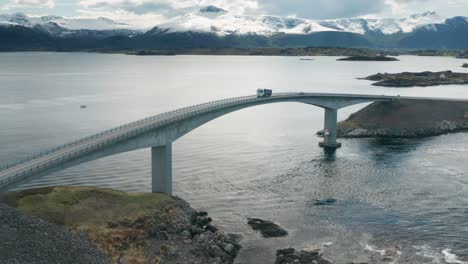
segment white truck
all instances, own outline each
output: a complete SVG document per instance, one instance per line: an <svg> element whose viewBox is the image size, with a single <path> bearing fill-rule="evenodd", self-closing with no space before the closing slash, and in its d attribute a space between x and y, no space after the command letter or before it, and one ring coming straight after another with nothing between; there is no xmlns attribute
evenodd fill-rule
<svg viewBox="0 0 468 264"><path fill-rule="evenodd" d="M263 97L268 97L272 96L272 90L266 89L258 89L257 92L257 96L258 98Z"/></svg>

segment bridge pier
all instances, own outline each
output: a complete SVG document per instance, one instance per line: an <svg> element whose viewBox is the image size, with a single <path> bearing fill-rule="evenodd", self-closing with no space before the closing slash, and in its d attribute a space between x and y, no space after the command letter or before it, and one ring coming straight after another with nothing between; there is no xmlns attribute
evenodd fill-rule
<svg viewBox="0 0 468 264"><path fill-rule="evenodd" d="M152 181L152 193L164 193L172 196L172 144L168 144L163 146L152 147L151 151Z"/></svg>
<svg viewBox="0 0 468 264"><path fill-rule="evenodd" d="M336 149L341 147L341 143L337 142L337 109L335 109L325 108L324 134L323 139L324 137L324 141L319 143L319 146L325 148L332 148Z"/></svg>

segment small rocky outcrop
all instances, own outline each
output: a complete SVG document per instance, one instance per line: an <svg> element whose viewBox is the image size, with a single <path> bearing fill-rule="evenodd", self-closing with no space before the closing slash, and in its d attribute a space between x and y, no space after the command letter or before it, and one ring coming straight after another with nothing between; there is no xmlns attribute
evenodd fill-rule
<svg viewBox="0 0 468 264"><path fill-rule="evenodd" d="M332 205L336 203L337 201L336 199L330 198L328 199L321 200L317 200L312 204L315 206L321 206Z"/></svg>
<svg viewBox="0 0 468 264"><path fill-rule="evenodd" d="M277 250L276 255L276 259L275 264L313 264L311 263L318 264L332 264L331 262L323 258L318 250L312 251L307 251L303 250L301 251L297 251L292 248Z"/></svg>
<svg viewBox="0 0 468 264"><path fill-rule="evenodd" d="M364 56L358 55L360 56L352 56L344 58L336 59L339 61L399 61L399 60L393 57L381 56Z"/></svg>
<svg viewBox="0 0 468 264"><path fill-rule="evenodd" d="M256 218L248 218L248 225L253 229L261 232L262 236L267 238L278 237L283 237L288 235L288 232L282 228L278 225L270 221L260 219Z"/></svg>
<svg viewBox="0 0 468 264"><path fill-rule="evenodd" d="M423 87L439 85L446 85L455 84L459 85L468 84L468 73L456 73L451 71L447 71L435 72L426 71L424 72L413 73L411 72L406 72L393 74L385 73L380 73L363 78L358 78L364 80L377 81L371 85L377 86L392 87L411 87L418 86Z"/></svg>
<svg viewBox="0 0 468 264"><path fill-rule="evenodd" d="M411 138L437 136L443 134L459 132L468 130L468 103L464 102L429 100L420 100L416 101L408 100L396 100L389 102L375 102L353 114L346 120L338 124L338 136L352 138L376 137L385 138Z"/></svg>
<svg viewBox="0 0 468 264"><path fill-rule="evenodd" d="M464 68L468 68L468 63L465 63L461 66Z"/></svg>
<svg viewBox="0 0 468 264"><path fill-rule="evenodd" d="M140 50L132 53L127 53L127 55L145 56L175 56L176 54L175 52L169 51L162 51L144 50Z"/></svg>

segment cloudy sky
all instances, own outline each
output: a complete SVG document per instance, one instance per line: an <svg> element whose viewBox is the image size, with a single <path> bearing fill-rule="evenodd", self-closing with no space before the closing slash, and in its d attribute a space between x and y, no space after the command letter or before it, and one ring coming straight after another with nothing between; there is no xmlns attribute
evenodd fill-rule
<svg viewBox="0 0 468 264"><path fill-rule="evenodd" d="M293 16L312 19L327 19L364 16L369 17L401 17L426 11L435 11L445 18L458 15L468 16L468 0L0 0L0 13L22 12L35 15L52 14L73 17L107 17L118 21L145 26L151 26L177 15L196 10L203 6L214 5L225 9L232 13L254 15L263 14L287 16Z"/></svg>

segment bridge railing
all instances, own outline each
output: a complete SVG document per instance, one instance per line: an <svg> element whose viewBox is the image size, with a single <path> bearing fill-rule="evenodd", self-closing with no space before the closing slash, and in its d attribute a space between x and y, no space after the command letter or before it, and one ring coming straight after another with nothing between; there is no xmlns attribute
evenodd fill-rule
<svg viewBox="0 0 468 264"><path fill-rule="evenodd" d="M320 95L325 96L327 94L307 93L275 93L272 97L258 98L255 96L246 96L226 99L208 102L181 108L122 125L91 136L86 137L39 153L22 160L12 163L2 167L1 171L18 165L76 145L76 146L99 139L99 138L116 132L117 136L109 138L103 142L90 146L86 145L71 153L36 165L32 168L24 170L5 179L0 179L0 186L7 184L33 172L49 166L81 155L85 152L91 152L101 148L106 145L120 141L140 134L151 130L158 126L162 126L192 116L197 115L203 112L211 111L215 109L227 107L231 105L237 105L240 103L249 103L255 101L268 101L274 98L297 96L302 96L307 97ZM136 128L120 135L119 136L118 132L131 127L136 127ZM139 126L150 122L150 125L146 125L142 127ZM152 121L158 121L151 124Z"/></svg>
<svg viewBox="0 0 468 264"><path fill-rule="evenodd" d="M207 102L177 109L172 111L166 112L146 118L142 119L109 129L96 134L75 140L66 144L60 145L37 153L22 159L17 160L4 165L0 166L0 171L7 169L52 153L72 146L81 144L98 138L104 136L108 135L120 130L152 121L163 117L180 113L186 111L190 111L197 108L223 103L225 102L242 100L251 97L256 97L254 96L242 96L244 97L239 97L220 100Z"/></svg>
<svg viewBox="0 0 468 264"><path fill-rule="evenodd" d="M174 115L173 117L166 119L162 119L161 121L149 126L142 127L108 139L103 142L89 146L85 146L71 153L37 164L33 167L24 170L9 177L0 179L0 186L4 186L42 169L69 159L80 156L85 153L91 152L109 144L149 131L155 128L155 126L163 126L167 124L172 123L185 118L199 114L203 112L210 111L216 108L225 107L230 104L236 104L239 100L244 102L253 100L256 97L250 96L244 96L246 97L241 97L222 100L200 104L193 106L180 109L130 123L87 138L98 137L98 135L103 135L111 131L115 131L120 129L147 122L147 121L156 119L173 114L189 110L196 109L193 111L188 111L182 115ZM60 149L74 144L67 144L53 149ZM83 139L75 142L81 142L86 141ZM47 152L43 152L45 156ZM54 151L47 151L50 153Z"/></svg>

